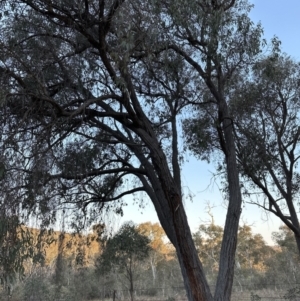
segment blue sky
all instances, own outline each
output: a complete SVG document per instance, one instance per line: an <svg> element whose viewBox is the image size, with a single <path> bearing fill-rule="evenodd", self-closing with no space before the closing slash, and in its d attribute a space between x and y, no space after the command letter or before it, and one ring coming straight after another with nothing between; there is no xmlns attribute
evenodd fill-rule
<svg viewBox="0 0 300 301"><path fill-rule="evenodd" d="M194 158L187 158L189 160L184 164L182 172L182 180L185 193L190 192L193 196L193 201L185 200L185 206L192 231L195 231L200 224L209 222L210 218L206 211L206 207L208 203L211 205L216 224L223 225L226 213L222 197L216 184L210 186L214 166L206 163L198 161ZM250 15L254 23L261 22L264 32L265 39L270 40L275 34L282 42L282 50L296 59L300 60L300 0L253 0L249 1L255 5ZM253 226L253 231L262 234L268 243L272 244L271 233L278 230L280 222L277 218L270 216L266 218L265 213L253 205L246 204L243 211L241 223L246 223ZM137 205L129 205L133 202L128 198L129 206L124 208L124 217L117 222L120 224L125 221L132 220L137 223L149 221L155 222L158 221L154 210L151 204L146 205L144 209L139 209Z"/></svg>
<svg viewBox="0 0 300 301"><path fill-rule="evenodd" d="M254 3L254 8L250 15L253 21L256 23L260 21L264 29L266 39L270 39L275 35L279 37L282 42L282 48L285 52L291 56L296 59L300 59L300 37L299 33L300 25L300 1L294 0L253 0L249 2Z"/></svg>

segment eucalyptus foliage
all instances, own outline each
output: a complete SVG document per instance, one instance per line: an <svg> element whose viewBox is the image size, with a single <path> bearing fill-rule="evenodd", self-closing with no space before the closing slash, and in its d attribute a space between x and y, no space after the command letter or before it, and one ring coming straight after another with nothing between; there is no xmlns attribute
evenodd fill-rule
<svg viewBox="0 0 300 301"><path fill-rule="evenodd" d="M0 218L0 280L4 288L8 288L18 279L22 279L25 275L25 266L28 260L37 265L44 265L44 253L42 239L42 233L40 237L35 237L31 230L24 226L17 215L8 214L1 209Z"/></svg>

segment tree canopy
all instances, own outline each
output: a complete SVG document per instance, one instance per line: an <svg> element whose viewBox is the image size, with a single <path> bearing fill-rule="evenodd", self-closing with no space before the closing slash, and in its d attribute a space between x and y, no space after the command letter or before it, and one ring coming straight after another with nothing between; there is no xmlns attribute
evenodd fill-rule
<svg viewBox="0 0 300 301"><path fill-rule="evenodd" d="M256 203L264 209L280 218L283 223L293 231L300 253L300 227L297 212L297 206L299 190L299 172L298 168L300 127L299 116L299 74L300 70L299 63L278 51L269 56L256 62L251 69L252 76L240 83L236 90L236 96L232 102L232 110L236 120L236 133L238 149L237 154L245 184L245 196L259 193Z"/></svg>

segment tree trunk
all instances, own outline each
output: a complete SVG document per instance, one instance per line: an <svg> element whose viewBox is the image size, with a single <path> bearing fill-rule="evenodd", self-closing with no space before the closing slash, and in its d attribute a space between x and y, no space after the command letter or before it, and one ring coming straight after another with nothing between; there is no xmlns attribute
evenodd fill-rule
<svg viewBox="0 0 300 301"><path fill-rule="evenodd" d="M149 177L152 182L152 187L146 190L151 199L157 213L160 223L169 239L175 248L181 269L182 274L187 295L189 301L212 301L213 299L208 286L201 263L200 262L197 251L194 244L183 206L181 205L177 208L173 203L168 202L165 196L169 194L168 191L164 193L160 184L160 181L155 177L151 176L156 174L149 171ZM148 184L142 177L141 180L147 189ZM179 239L183 240L179 243ZM172 211L172 206L175 209ZM173 200L174 203L177 201Z"/></svg>
<svg viewBox="0 0 300 301"><path fill-rule="evenodd" d="M149 148L151 152L151 156L152 164L140 153L140 149L134 148L132 149L140 161L147 171L147 176L152 187L141 176L140 178L147 192L153 203L159 218L160 222L168 237L175 247L181 269L185 287L189 301L214 301L191 234L182 200L180 182L180 169L175 172L176 178L171 174L166 156L157 140L151 124L143 111L139 108L138 101L135 101L141 127L134 130ZM235 152L235 147L231 122L228 118L223 121L225 141L228 146L228 151L226 151L226 160L228 171L228 178L230 189L229 207L224 232L224 240L222 246L221 254L220 273L218 278L219 284L216 291L217 300L229 301L232 287L234 268L234 259L237 241L237 236L239 220L241 208L241 198ZM129 89L133 86L128 75L126 78L128 87L132 98L136 98L134 89ZM179 167L175 160L177 155L174 151L174 144L176 149L176 138L173 143L173 169L178 169ZM223 114L228 117L226 109L226 101ZM173 135L177 125L173 123Z"/></svg>
<svg viewBox="0 0 300 301"><path fill-rule="evenodd" d="M153 288L155 285L156 276L156 272L155 259L154 258L150 258L150 263L152 272L153 282Z"/></svg>
<svg viewBox="0 0 300 301"><path fill-rule="evenodd" d="M293 231L299 254L300 254L300 226L296 210L293 202L292 185L292 180L289 176L289 179L286 175L287 179L287 191L286 202L288 206L289 214L290 212L291 222L292 224L297 231Z"/></svg>
<svg viewBox="0 0 300 301"><path fill-rule="evenodd" d="M233 132L233 126L232 121L229 117L226 102L222 97L219 104L219 114L220 118L219 122L222 127L222 133L219 132L220 141L225 155L227 171L227 175L229 194L228 206L220 255L219 267L219 271L216 285L215 296L215 301L230 301L232 289L234 273L235 256L237 244L237 239L239 223L241 212L242 200L239 179L239 174L237 166L235 143Z"/></svg>
<svg viewBox="0 0 300 301"><path fill-rule="evenodd" d="M202 265L199 259L188 223L185 211L182 204L182 200L178 193L177 189L173 185L164 187L175 188L171 191L166 189L161 197L152 199L161 224L171 242L175 248L181 269L187 296L189 301L213 301L209 286L206 279ZM166 181L167 175L164 178Z"/></svg>
<svg viewBox="0 0 300 301"><path fill-rule="evenodd" d="M170 172L166 157L160 147L158 141L147 135L153 131L149 125L146 135L141 133L140 134L143 138L144 142L152 149L152 165L147 162L141 155L136 152L137 157L141 160L147 170L147 175L151 185L141 177L140 178L153 204L158 215L159 220L166 234L175 248L181 269L187 296L189 301L214 301L201 263L196 250L183 205L180 190Z"/></svg>
<svg viewBox="0 0 300 301"><path fill-rule="evenodd" d="M130 293L131 301L134 301L134 291L133 278L133 274L131 270L130 272L130 276L129 274L130 278L130 290L129 288Z"/></svg>
<svg viewBox="0 0 300 301"><path fill-rule="evenodd" d="M159 219L167 235L173 244L176 250L177 255L181 269L185 287L186 288L187 296L189 301L212 301L213 299L204 272L202 265L199 259L198 254L193 241L191 232L189 227L184 209L180 206L174 213L172 220L173 222L172 229L168 226L166 227L164 220Z"/></svg>
<svg viewBox="0 0 300 301"><path fill-rule="evenodd" d="M201 263L196 249L192 237L188 224L186 216L185 211L182 207L175 212L174 221L175 231L178 244L176 248L177 253L180 265L182 270L185 271L186 275L183 274L186 289L187 289L189 296L190 300L204 301L209 301L213 300L213 298ZM188 291L188 286L192 290Z"/></svg>

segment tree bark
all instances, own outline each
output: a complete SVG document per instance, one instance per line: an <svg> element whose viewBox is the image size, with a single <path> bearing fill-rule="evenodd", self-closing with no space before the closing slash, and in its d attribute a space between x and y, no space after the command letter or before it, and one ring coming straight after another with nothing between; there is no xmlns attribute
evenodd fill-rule
<svg viewBox="0 0 300 301"><path fill-rule="evenodd" d="M184 283L189 301L213 301L213 298L201 263L196 249L188 223L184 207L183 208L182 198L174 180L168 168L166 157L158 147L154 149L155 155L153 152L153 164L159 178L159 183L161 194L163 194L163 198L155 198L152 200L158 215L160 222L168 237L175 247L181 269ZM151 145L155 146L155 142Z"/></svg>
<svg viewBox="0 0 300 301"><path fill-rule="evenodd" d="M235 255L236 251L238 230L241 212L242 200L237 164L235 144L232 120L229 118L227 104L224 98L220 96L219 105L219 122L222 130L219 134L221 145L225 154L226 165L227 169L227 175L229 194L228 206L220 255L219 271L216 286L215 295L214 297L215 301L230 301L232 289L234 273Z"/></svg>
<svg viewBox="0 0 300 301"><path fill-rule="evenodd" d="M168 169L163 169L167 164L166 160L160 160L161 164L154 164L156 170L137 150L136 155L147 170L147 174L151 185L146 181L144 177L140 178L156 210L160 223L169 239L175 248L181 269L183 279L187 295L189 301L214 301L205 276L203 268L198 256L194 243L185 212L179 192L173 179ZM159 148L156 148L156 152L163 158L164 156ZM157 174L159 174L160 179L157 178ZM153 141L152 146L156 144Z"/></svg>
<svg viewBox="0 0 300 301"><path fill-rule="evenodd" d="M287 198L286 197L286 202L288 206L289 214L290 212L291 222L292 224L297 231L293 231L299 254L300 254L300 226L298 218L293 201L292 193L293 192L289 191L290 192Z"/></svg>
<svg viewBox="0 0 300 301"><path fill-rule="evenodd" d="M161 215L159 211L157 211L160 221L167 235L175 247L181 269L185 287L186 288L187 296L189 301L211 301L213 300L208 283L207 282L202 265L199 259L188 223L184 208L180 205L171 218L172 222L172 226L166 224L165 219L161 219ZM173 204L178 204L179 196L173 198ZM175 209L176 209L176 206L171 206Z"/></svg>

